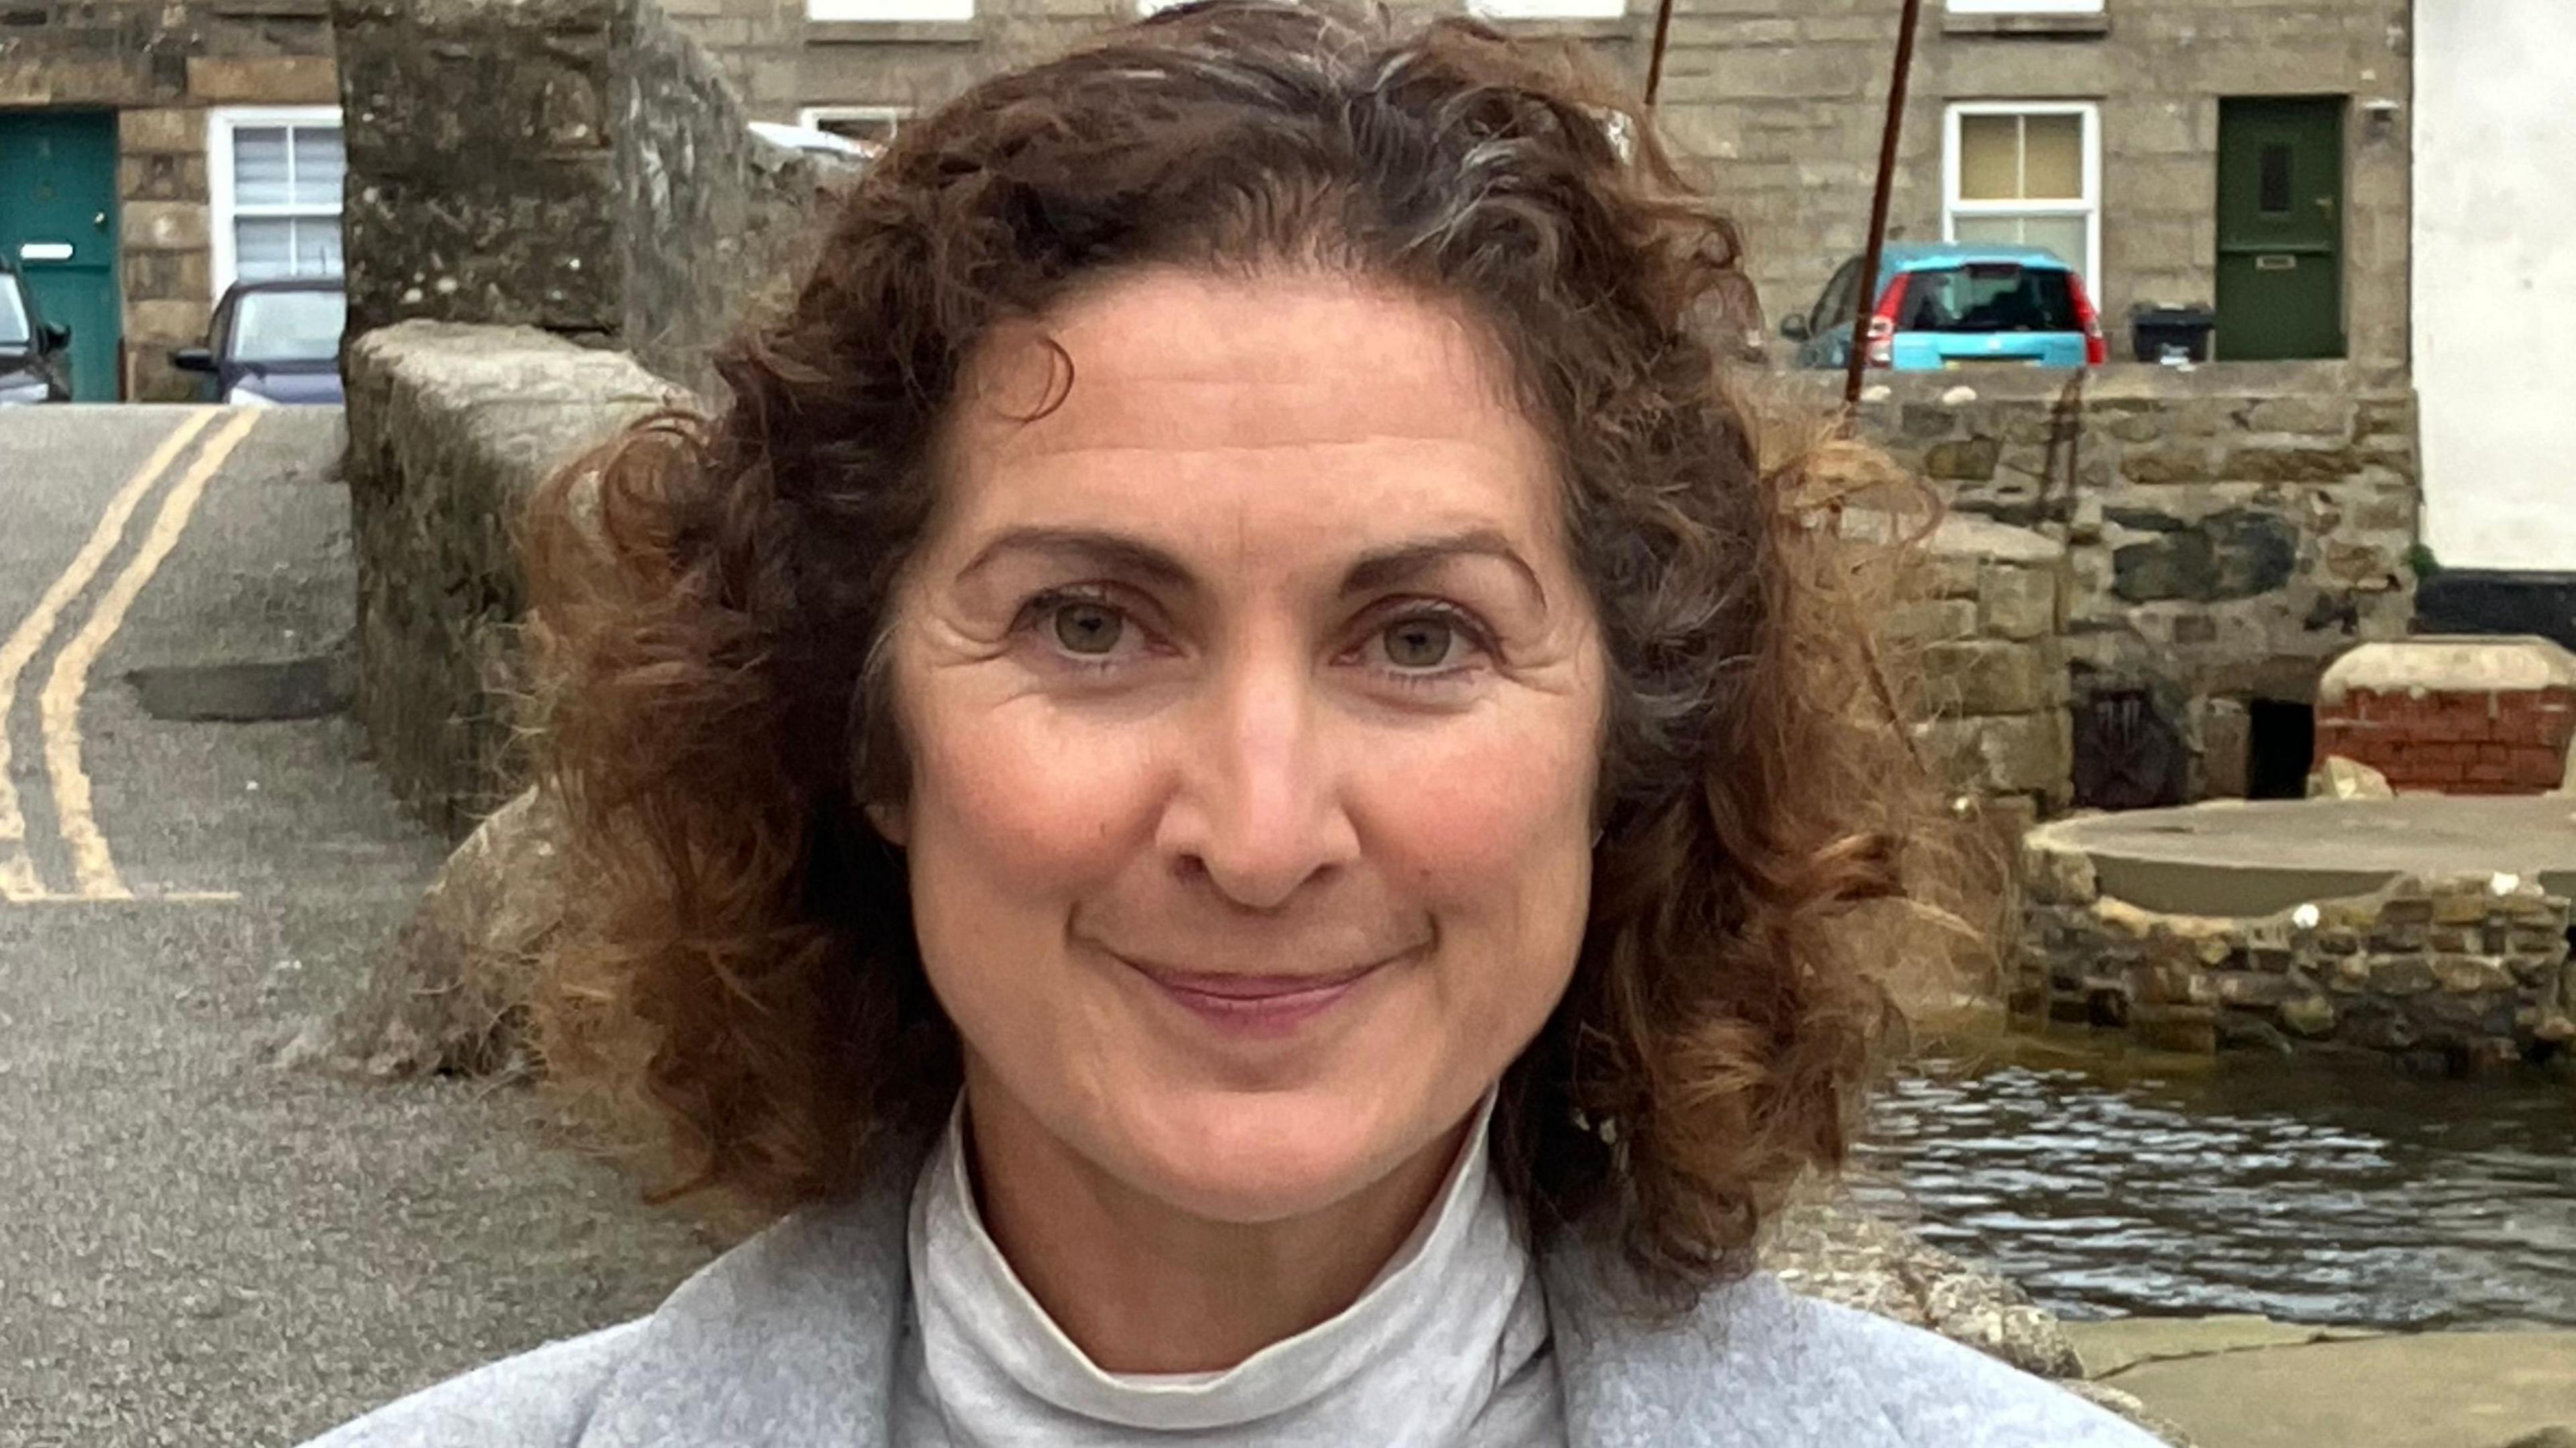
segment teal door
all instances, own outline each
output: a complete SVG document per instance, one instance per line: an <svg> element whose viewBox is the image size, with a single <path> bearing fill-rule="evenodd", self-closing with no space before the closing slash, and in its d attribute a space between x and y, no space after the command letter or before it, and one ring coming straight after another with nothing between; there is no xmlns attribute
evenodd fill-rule
<svg viewBox="0 0 2576 1448"><path fill-rule="evenodd" d="M113 401L119 398L120 301L117 258L116 119L112 112L0 112L0 250L30 283L38 309L47 321L71 329L74 396L78 401Z"/></svg>
<svg viewBox="0 0 2576 1448"><path fill-rule="evenodd" d="M2218 164L2217 356L2227 361L2335 358L2345 354L2342 315L2343 98L2223 99Z"/></svg>

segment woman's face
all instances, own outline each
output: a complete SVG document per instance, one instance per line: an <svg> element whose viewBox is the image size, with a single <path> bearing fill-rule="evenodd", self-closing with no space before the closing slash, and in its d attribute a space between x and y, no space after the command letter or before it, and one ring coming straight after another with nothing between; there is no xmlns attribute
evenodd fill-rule
<svg viewBox="0 0 2576 1448"><path fill-rule="evenodd" d="M945 448L940 516L901 586L894 689L915 764L909 801L877 822L907 850L918 938L932 986L962 1035L980 1120L986 1095L1122 1186L1212 1220L1261 1223L1320 1210L1383 1178L1454 1128L1540 1027L1567 986L1588 909L1591 802L1606 696L1596 619L1561 538L1551 457L1459 312L1351 280L1295 274L1242 280L1155 269L1089 289L1047 320L1073 367L1062 404L1035 421L1051 361L1035 331L996 339L975 361Z"/></svg>

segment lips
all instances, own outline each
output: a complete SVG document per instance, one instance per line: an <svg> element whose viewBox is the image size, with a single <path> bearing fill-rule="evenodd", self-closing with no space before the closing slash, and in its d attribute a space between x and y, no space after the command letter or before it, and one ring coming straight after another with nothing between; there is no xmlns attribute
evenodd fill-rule
<svg viewBox="0 0 2576 1448"><path fill-rule="evenodd" d="M1290 975L1176 970L1118 955L1120 961L1159 989L1162 995L1201 1022L1228 1037L1271 1040L1291 1035L1361 991L1368 979L1400 957L1393 957L1354 969L1324 974Z"/></svg>

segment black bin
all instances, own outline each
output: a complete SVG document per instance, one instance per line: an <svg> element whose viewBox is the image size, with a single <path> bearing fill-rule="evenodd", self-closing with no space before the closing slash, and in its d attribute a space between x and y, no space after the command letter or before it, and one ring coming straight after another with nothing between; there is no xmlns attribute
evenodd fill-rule
<svg viewBox="0 0 2576 1448"><path fill-rule="evenodd" d="M2131 313L2134 354L2138 362L2153 363L2176 359L2198 363L2210 360L2211 339L2217 322L2213 311L2205 308L2161 306L2138 308Z"/></svg>

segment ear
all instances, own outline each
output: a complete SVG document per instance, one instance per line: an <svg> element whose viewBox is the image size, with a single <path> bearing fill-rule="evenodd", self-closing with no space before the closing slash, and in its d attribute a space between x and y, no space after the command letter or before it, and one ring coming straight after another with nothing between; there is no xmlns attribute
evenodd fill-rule
<svg viewBox="0 0 2576 1448"><path fill-rule="evenodd" d="M901 806L883 802L875 802L864 806L863 813L876 832L890 843L901 849L908 846L908 820Z"/></svg>

